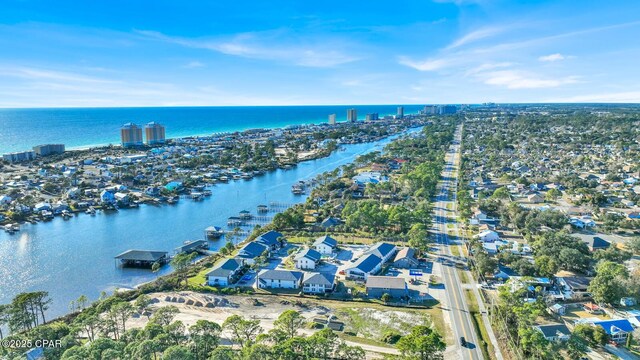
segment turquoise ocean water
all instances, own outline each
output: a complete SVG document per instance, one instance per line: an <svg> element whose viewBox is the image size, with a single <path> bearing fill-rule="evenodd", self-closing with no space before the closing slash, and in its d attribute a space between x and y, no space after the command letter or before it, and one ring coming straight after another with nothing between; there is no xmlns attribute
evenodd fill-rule
<svg viewBox="0 0 640 360"><path fill-rule="evenodd" d="M397 105L354 105L352 106L258 106L236 107L156 107L134 108L79 108L33 109L0 109L0 153L31 149L35 145L49 143L63 143L69 148L74 148L119 143L119 129L122 124L132 122L142 125L151 121L156 121L166 126L166 133L169 138L257 128L274 128L293 124L326 123L329 114L336 113L338 122L346 120L347 108L357 108L359 119L364 119L366 113L379 113L380 116L396 114ZM404 105L405 114L417 113L422 105Z"/></svg>

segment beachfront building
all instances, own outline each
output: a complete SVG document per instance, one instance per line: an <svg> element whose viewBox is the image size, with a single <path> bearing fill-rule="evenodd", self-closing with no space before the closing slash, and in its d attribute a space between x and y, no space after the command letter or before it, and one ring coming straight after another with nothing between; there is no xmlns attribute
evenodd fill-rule
<svg viewBox="0 0 640 360"><path fill-rule="evenodd" d="M56 154L63 154L65 151L65 145L63 144L45 144L41 145L38 145L34 147L33 146L33 150L37 156L46 156Z"/></svg>
<svg viewBox="0 0 640 360"><path fill-rule="evenodd" d="M336 123L336 114L330 114L328 117L328 121L329 125L335 125Z"/></svg>
<svg viewBox="0 0 640 360"><path fill-rule="evenodd" d="M403 106L398 106L397 109L397 113L396 117L397 119L401 119L404 118L404 110Z"/></svg>
<svg viewBox="0 0 640 360"><path fill-rule="evenodd" d="M150 122L145 125L145 130L146 144L148 145L165 144L165 127L158 123L154 122Z"/></svg>
<svg viewBox="0 0 640 360"><path fill-rule="evenodd" d="M357 120L357 110L353 108L347 110L347 121L350 122L356 122Z"/></svg>
<svg viewBox="0 0 640 360"><path fill-rule="evenodd" d="M33 151L24 151L20 152L16 152L5 154L3 156L3 160L10 163L15 163L27 161L32 160L35 158L35 152Z"/></svg>
<svg viewBox="0 0 640 360"><path fill-rule="evenodd" d="M138 125L131 123L126 123L121 128L121 142L123 147L134 147L143 145L142 133L142 129Z"/></svg>

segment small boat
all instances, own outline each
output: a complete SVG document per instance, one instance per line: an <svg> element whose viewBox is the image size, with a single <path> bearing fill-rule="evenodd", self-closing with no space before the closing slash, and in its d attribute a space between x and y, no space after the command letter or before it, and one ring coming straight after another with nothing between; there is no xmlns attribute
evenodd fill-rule
<svg viewBox="0 0 640 360"><path fill-rule="evenodd" d="M19 231L20 229L19 225L17 224L9 224L4 226L5 230L5 231L11 234L12 234Z"/></svg>
<svg viewBox="0 0 640 360"><path fill-rule="evenodd" d="M176 196L169 198L167 201L167 203L171 204L175 204L179 201L179 197L177 196Z"/></svg>
<svg viewBox="0 0 640 360"><path fill-rule="evenodd" d="M203 195L207 197L212 195L212 194L211 190L204 190L202 193Z"/></svg>
<svg viewBox="0 0 640 360"><path fill-rule="evenodd" d="M219 181L224 182L228 182L229 180L230 179L226 176L221 176L219 179Z"/></svg>
<svg viewBox="0 0 640 360"><path fill-rule="evenodd" d="M199 192L192 192L190 195L191 198L196 201L202 200L203 196L203 194Z"/></svg>
<svg viewBox="0 0 640 360"><path fill-rule="evenodd" d="M253 176L250 174L245 173L241 175L241 178L245 180L249 180L252 179Z"/></svg>
<svg viewBox="0 0 640 360"><path fill-rule="evenodd" d="M61 212L61 216L65 219L68 219L72 217L72 215L68 210L64 210Z"/></svg>
<svg viewBox="0 0 640 360"><path fill-rule="evenodd" d="M233 176L233 180L238 180L242 179L242 176L240 174L236 174L234 175Z"/></svg>
<svg viewBox="0 0 640 360"><path fill-rule="evenodd" d="M91 207L90 207L84 211L86 212L85 213L93 216L97 213L96 212L95 208Z"/></svg>

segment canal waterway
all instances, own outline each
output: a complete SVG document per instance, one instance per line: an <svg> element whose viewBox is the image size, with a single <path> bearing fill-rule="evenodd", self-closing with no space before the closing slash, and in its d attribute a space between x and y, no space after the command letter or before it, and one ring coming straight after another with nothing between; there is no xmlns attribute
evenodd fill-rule
<svg viewBox="0 0 640 360"><path fill-rule="evenodd" d="M171 253L186 240L203 239L205 227L215 225L226 228L227 217L236 216L242 210L248 210L255 215L257 205L275 202L289 204L305 201L305 196L291 194L291 185L300 180L308 180L321 173L351 162L358 156L373 151L378 150L398 136L394 136L376 142L361 144L347 145L325 158L300 163L297 167L287 170L277 170L249 180L240 180L210 187L214 195L202 201L195 201L185 198L177 204L160 206L144 205L138 208L122 210L116 213L100 213L95 216L79 214L68 220L57 218L49 222L34 224L23 224L20 232L13 234L0 232L0 304L7 303L20 292L47 290L53 301L47 314L49 318L67 313L69 303L83 294L93 300L97 299L102 291L111 292L118 288L130 288L157 277L148 269L123 269L117 265L114 256L129 249L143 249L167 251ZM224 245L225 240L210 241L211 249L215 250ZM160 274L172 271L168 265L161 270Z"/></svg>

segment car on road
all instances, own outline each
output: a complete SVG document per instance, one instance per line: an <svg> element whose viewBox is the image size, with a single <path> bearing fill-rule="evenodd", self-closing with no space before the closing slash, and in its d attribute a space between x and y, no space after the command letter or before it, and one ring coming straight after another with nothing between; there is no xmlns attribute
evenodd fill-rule
<svg viewBox="0 0 640 360"><path fill-rule="evenodd" d="M465 337L463 336L464 337L460 337L460 345L464 347L468 344L467 343Z"/></svg>

